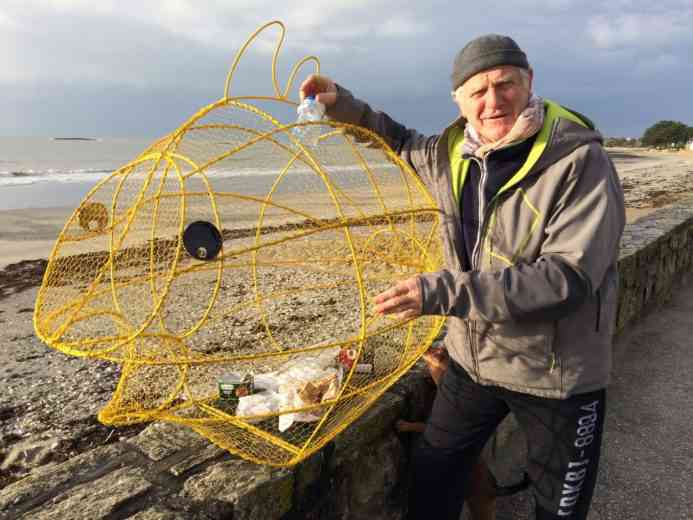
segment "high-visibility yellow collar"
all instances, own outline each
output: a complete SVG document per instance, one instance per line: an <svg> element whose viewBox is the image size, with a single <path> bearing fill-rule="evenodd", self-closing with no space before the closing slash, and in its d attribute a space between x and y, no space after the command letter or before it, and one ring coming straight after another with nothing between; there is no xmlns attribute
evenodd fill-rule
<svg viewBox="0 0 693 520"><path fill-rule="evenodd" d="M582 119L553 101L544 99L544 103L546 112L543 126L539 132L524 164L499 190L498 194L503 193L524 179L542 156L548 145L553 130L559 119L567 119L585 127L589 127ZM453 195L459 204L462 188L466 179L470 161L463 158L464 138L464 127L456 126L451 129L448 135L448 150L450 162Z"/></svg>

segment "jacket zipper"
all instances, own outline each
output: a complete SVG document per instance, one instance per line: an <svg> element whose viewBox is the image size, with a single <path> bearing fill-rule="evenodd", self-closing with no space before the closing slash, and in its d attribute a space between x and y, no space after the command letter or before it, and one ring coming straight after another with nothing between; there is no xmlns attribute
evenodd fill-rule
<svg viewBox="0 0 693 520"><path fill-rule="evenodd" d="M481 172L481 176L479 184L478 197L479 206L478 210L479 224L479 228L472 254L472 258L470 259L472 270L474 270L476 265L478 268L478 262L474 262L480 257L481 242L485 220L484 195L484 187L487 175L487 165L486 156L480 162L475 157L471 159L476 161L479 166Z"/></svg>
<svg viewBox="0 0 693 520"><path fill-rule="evenodd" d="M468 320L464 320L465 327L468 341L470 346L470 350L475 374L477 378L479 377L478 360L476 354L474 343L474 339L472 328ZM457 200L455 205L457 212L457 222L460 227L459 232L462 237L464 232L462 228L461 214L460 207L460 202ZM464 247L464 240L462 240L462 247ZM459 268L462 268L461 264ZM471 264L471 258L470 261Z"/></svg>
<svg viewBox="0 0 693 520"><path fill-rule="evenodd" d="M599 288L596 292L597 301L597 305L596 326L596 332L599 332L600 325L601 305L601 300L600 291Z"/></svg>
<svg viewBox="0 0 693 520"><path fill-rule="evenodd" d="M479 166L481 174L478 190L478 202L479 206L478 211L479 223L479 227L470 262L472 270L478 269L478 262L480 255L481 243L486 219L484 203L484 188L487 175L487 162L485 157L480 161L473 156L471 160L476 161ZM480 378L480 371L478 359L478 345L476 333L476 321L468 322L470 329L470 341L472 345L472 354L475 367L475 371L478 378Z"/></svg>

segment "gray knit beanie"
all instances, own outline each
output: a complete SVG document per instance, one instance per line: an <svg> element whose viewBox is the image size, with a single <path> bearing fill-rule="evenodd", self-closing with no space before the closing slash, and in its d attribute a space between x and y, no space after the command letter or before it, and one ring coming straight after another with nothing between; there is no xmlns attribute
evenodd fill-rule
<svg viewBox="0 0 693 520"><path fill-rule="evenodd" d="M494 67L506 65L529 69L529 64L525 54L513 39L507 36L492 34L488 34L477 38L469 42L456 56L451 77L453 90L455 90L471 77L480 72Z"/></svg>

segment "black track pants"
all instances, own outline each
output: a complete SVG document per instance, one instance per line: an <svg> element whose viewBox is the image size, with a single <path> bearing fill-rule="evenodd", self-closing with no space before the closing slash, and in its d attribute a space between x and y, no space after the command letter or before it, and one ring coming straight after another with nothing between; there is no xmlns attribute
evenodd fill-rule
<svg viewBox="0 0 693 520"><path fill-rule="evenodd" d="M605 409L605 389L576 395L564 400L541 398L497 387L480 385L472 381L463 368L451 360L442 380L420 445L414 455L412 488L410 492L410 520L458 520L462 509L464 484L485 443L504 417L512 410L526 434L528 443L528 473L532 481L537 511L536 520L555 519L581 520L586 519L597 475Z"/></svg>

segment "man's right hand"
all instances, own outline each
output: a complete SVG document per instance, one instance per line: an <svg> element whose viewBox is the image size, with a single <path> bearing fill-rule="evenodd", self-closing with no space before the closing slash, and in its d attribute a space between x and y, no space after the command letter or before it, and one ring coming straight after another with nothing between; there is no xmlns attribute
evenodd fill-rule
<svg viewBox="0 0 693 520"><path fill-rule="evenodd" d="M314 96L316 100L328 108L334 105L337 100L337 88L335 83L329 77L317 74L312 74L301 84L299 93L301 101L306 97Z"/></svg>

